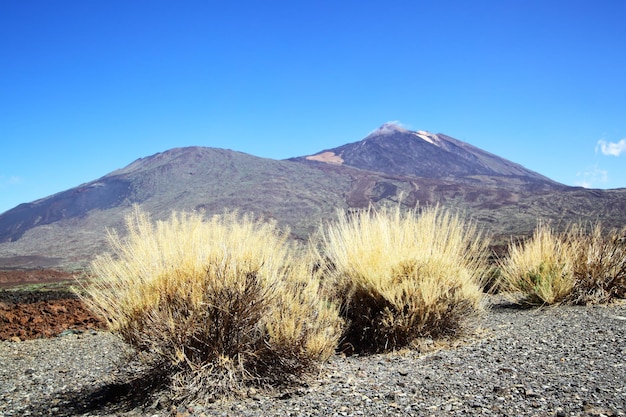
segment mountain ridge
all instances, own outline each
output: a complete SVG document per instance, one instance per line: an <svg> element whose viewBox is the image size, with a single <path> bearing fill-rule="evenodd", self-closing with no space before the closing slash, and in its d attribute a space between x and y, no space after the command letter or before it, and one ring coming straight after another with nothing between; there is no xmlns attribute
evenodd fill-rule
<svg viewBox="0 0 626 417"><path fill-rule="evenodd" d="M463 212L500 241L531 233L539 219L561 224L574 220L603 220L608 227L626 226L626 189L610 190L590 190L562 185L526 169L515 175L518 164L504 160L470 145L460 150L464 143L440 134L392 130L379 143L380 135L370 135L361 141L343 145L348 161L374 161L371 165L356 163L351 165L298 157L281 160L262 158L236 151L198 146L172 149L139 159L98 179L29 203L24 203L0 215L0 266L41 265L68 268L82 268L96 255L107 250L107 229L124 230L124 219L138 203L156 219L165 219L174 211L203 211L210 215L233 209L276 221L296 239L306 239L324 223L336 218L338 209L351 210L383 205L439 205ZM418 140L438 149L430 140L453 150L452 156L435 151L433 161L449 165L465 155L475 166L462 166L462 175L424 176L408 175L398 156L408 141ZM426 158L415 156L415 147L403 152L414 159L414 165L423 165Z"/></svg>

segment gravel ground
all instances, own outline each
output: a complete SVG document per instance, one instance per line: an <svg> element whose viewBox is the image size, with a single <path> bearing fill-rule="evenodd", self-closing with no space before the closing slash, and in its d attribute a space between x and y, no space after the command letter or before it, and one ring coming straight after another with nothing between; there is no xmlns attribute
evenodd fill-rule
<svg viewBox="0 0 626 417"><path fill-rule="evenodd" d="M149 397L139 394L133 383L119 383L142 373L139 363L124 361L129 353L115 337L103 332L87 332L50 339L21 342L0 342L0 416L46 415L121 416L367 416L453 416L476 415L507 416L626 416L626 303L610 306L576 307L562 306L542 309L522 310L506 304L496 304L484 318L479 338L427 353L406 352L360 357L334 356L320 377L284 392L258 392L251 390L247 398L202 405L171 406L164 393Z"/></svg>

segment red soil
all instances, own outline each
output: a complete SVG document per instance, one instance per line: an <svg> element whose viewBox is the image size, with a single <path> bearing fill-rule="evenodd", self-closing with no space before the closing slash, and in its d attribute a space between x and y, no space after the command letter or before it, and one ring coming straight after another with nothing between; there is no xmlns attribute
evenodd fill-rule
<svg viewBox="0 0 626 417"><path fill-rule="evenodd" d="M0 290L0 340L20 340L58 336L62 332L66 330L73 330L79 332L91 329L100 329L105 327L103 322L92 314L75 294L66 290L56 291L28 291L12 289L13 290ZM73 275L69 273L60 271L26 270L0 271L0 285L7 287L27 283L45 283L62 281L73 279Z"/></svg>

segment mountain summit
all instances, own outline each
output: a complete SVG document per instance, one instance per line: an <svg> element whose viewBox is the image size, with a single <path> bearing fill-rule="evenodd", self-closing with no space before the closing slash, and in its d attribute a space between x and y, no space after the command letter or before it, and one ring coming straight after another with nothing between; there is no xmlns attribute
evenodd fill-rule
<svg viewBox="0 0 626 417"><path fill-rule="evenodd" d="M556 184L552 180L513 162L497 156L464 142L442 134L434 134L423 130L411 131L395 123L385 123L362 140L331 149L327 149L313 155L296 158L293 160L316 162L349 166L365 170L405 176L446 179L483 176L512 177L529 182L549 183Z"/></svg>
<svg viewBox="0 0 626 417"><path fill-rule="evenodd" d="M382 125L377 129L371 132L368 136L391 134L400 132L403 133L410 131L403 127L399 123L395 122L387 122Z"/></svg>

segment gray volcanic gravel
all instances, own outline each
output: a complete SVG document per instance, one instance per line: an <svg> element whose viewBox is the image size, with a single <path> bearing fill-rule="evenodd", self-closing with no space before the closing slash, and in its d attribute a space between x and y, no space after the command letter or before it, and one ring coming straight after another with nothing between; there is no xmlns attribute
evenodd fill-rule
<svg viewBox="0 0 626 417"><path fill-rule="evenodd" d="M409 351L360 357L335 355L325 367L321 375L296 387L277 392L250 390L247 397L220 401L210 404L171 405L165 391L146 397L135 391L136 385L119 382L141 375L141 365L136 361L127 361L129 351L113 336L104 332L89 332L50 339L21 342L0 342L0 416L47 415L140 416L442 416L484 415L489 416L626 416L626 304L581 307L563 306L538 309L520 309L505 303L494 304L483 319L477 336L441 349L430 348L427 353Z"/></svg>

